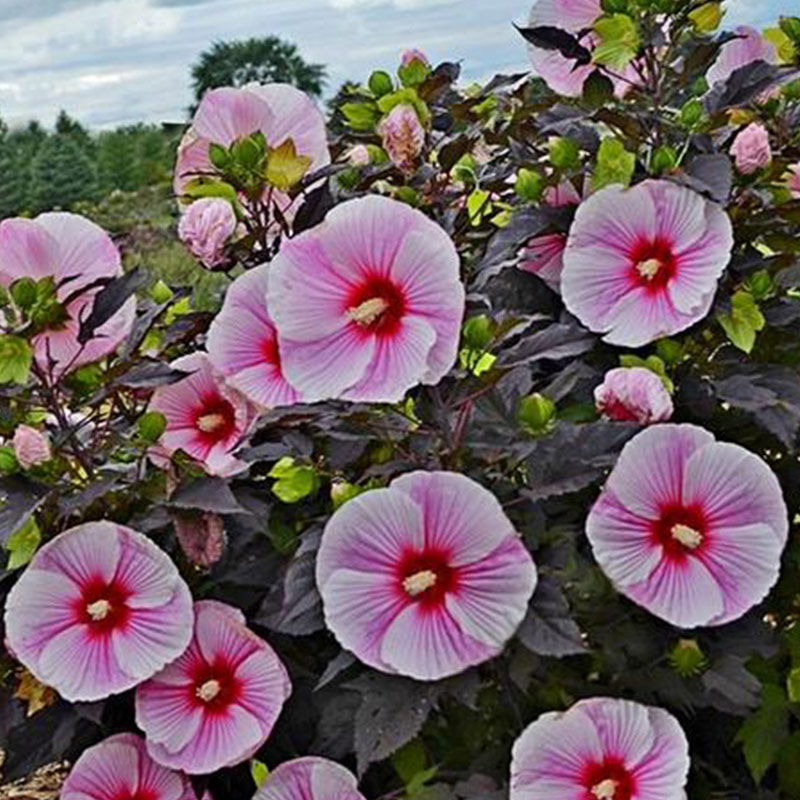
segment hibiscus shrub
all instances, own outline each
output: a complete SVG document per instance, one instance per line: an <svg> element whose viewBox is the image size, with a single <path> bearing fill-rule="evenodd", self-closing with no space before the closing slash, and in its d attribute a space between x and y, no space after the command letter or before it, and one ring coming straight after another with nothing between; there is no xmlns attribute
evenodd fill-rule
<svg viewBox="0 0 800 800"><path fill-rule="evenodd" d="M538 77L502 74L483 85L460 86L458 64L431 65L420 51L405 52L394 76L382 70L345 92L328 125L309 98L285 84L216 89L205 95L179 148L174 176L180 238L203 268L231 278L216 314L193 310L190 292L121 269L118 247L96 224L62 211L0 223L0 473L4 641L0 719L7 780L61 758L72 765L62 796L68 800L306 800L499 800L650 800L800 797L800 548L791 533L800 507L800 81L800 18L784 18L771 29L718 32L724 4L702 0L539 0L521 31Z"/></svg>

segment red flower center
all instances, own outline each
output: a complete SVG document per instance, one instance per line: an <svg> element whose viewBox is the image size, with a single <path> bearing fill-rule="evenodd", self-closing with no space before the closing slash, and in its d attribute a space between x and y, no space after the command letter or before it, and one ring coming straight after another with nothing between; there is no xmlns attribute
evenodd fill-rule
<svg viewBox="0 0 800 800"><path fill-rule="evenodd" d="M665 554L670 558L680 560L692 553L696 553L706 545L708 533L708 522L702 509L698 506L686 507L676 504L663 508L659 519L652 524L653 537L664 549Z"/></svg>
<svg viewBox="0 0 800 800"><path fill-rule="evenodd" d="M458 582L457 570L450 566L448 554L438 550L410 551L401 559L397 572L397 584L399 593L406 599L428 608L439 607L448 593L456 590Z"/></svg>
<svg viewBox="0 0 800 800"><path fill-rule="evenodd" d="M106 635L115 629L124 627L128 622L131 612L127 602L132 593L118 581L113 580L109 583L99 576L90 580L85 586L81 594L81 598L77 601L75 610L80 622L86 625L92 635Z"/></svg>
<svg viewBox="0 0 800 800"><path fill-rule="evenodd" d="M219 655L211 665L204 661L198 664L192 672L189 693L190 703L194 706L203 708L207 713L218 714L223 712L240 697L242 688L239 680L236 676L234 666L223 657Z"/></svg>
<svg viewBox="0 0 800 800"><path fill-rule="evenodd" d="M281 362L278 344L277 337L274 331L270 331L264 338L262 342L261 350L264 361L269 364L275 366L280 370Z"/></svg>
<svg viewBox="0 0 800 800"><path fill-rule="evenodd" d="M618 421L638 421L638 417L634 411L618 398L614 397L602 405L602 413L610 419Z"/></svg>
<svg viewBox="0 0 800 800"><path fill-rule="evenodd" d="M644 287L651 293L659 292L664 290L676 273L677 265L671 243L661 237L657 237L653 240L639 240L628 256L631 263L631 277L635 285Z"/></svg>
<svg viewBox="0 0 800 800"><path fill-rule="evenodd" d="M206 397L195 413L195 426L206 444L210 446L227 439L234 433L236 425L235 412L232 404L219 395Z"/></svg>
<svg viewBox="0 0 800 800"><path fill-rule="evenodd" d="M407 308L405 296L401 289L388 279L377 275L368 279L351 292L346 302L345 313L357 327L366 333L382 336L390 336L396 333Z"/></svg>
<svg viewBox="0 0 800 800"><path fill-rule="evenodd" d="M135 792L127 788L125 788L115 794L110 800L158 800L158 795L154 790L146 789L141 789Z"/></svg>
<svg viewBox="0 0 800 800"><path fill-rule="evenodd" d="M629 800L633 797L635 789L635 781L633 776L626 768L623 761L617 758L607 758L601 763L592 764L585 772L583 783L586 788L585 800Z"/></svg>

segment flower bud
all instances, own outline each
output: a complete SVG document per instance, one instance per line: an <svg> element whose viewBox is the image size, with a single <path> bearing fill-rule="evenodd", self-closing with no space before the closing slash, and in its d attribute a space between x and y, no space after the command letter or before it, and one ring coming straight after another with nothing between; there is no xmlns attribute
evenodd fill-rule
<svg viewBox="0 0 800 800"><path fill-rule="evenodd" d="M380 124L378 131L382 137L383 146L393 163L402 170L408 170L413 169L414 163L422 151L425 141L425 131L414 108L407 104L401 104L394 107Z"/></svg>
<svg viewBox="0 0 800 800"><path fill-rule="evenodd" d="M673 410L672 400L660 377L650 370L642 367L623 367L610 370L605 376L603 383L594 390L597 411L610 419L620 421L634 421L644 424L666 421L672 416Z"/></svg>
<svg viewBox="0 0 800 800"><path fill-rule="evenodd" d="M51 459L51 450L49 437L35 428L25 425L19 425L14 433L13 442L14 451L17 461L23 469L28 469Z"/></svg>
<svg viewBox="0 0 800 800"><path fill-rule="evenodd" d="M235 213L230 203L220 198L209 197L197 200L188 207L181 218L178 229L179 238L206 268L213 269L223 264L225 260L225 246L236 230L237 222Z"/></svg>
<svg viewBox="0 0 800 800"><path fill-rule="evenodd" d="M761 123L753 122L738 134L733 143L730 152L735 159L736 167L739 172L746 175L751 174L762 168L766 167L772 162L772 154L767 130Z"/></svg>

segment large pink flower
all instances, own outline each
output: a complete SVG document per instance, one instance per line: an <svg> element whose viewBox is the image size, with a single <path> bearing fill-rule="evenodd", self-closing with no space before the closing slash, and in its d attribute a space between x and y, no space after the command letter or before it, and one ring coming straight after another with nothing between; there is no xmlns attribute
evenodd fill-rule
<svg viewBox="0 0 800 800"><path fill-rule="evenodd" d="M684 792L690 764L688 742L678 722L666 711L625 700L606 698L591 698L577 703L565 712L544 713L526 729L514 744L512 754L510 800L680 800L686 796Z"/></svg>
<svg viewBox="0 0 800 800"><path fill-rule="evenodd" d="M52 375L57 376L83 365L100 359L114 351L131 330L135 318L136 301L131 297L116 314L96 331L93 338L83 345L78 342L79 321L90 313L94 298L101 287L87 288L100 279L122 275L119 251L105 231L85 218L74 214L58 212L42 214L33 220L18 218L4 220L0 225L0 285L7 286L25 276L36 281L50 277L56 281L58 301L69 301L63 309L64 319L36 337L34 341L36 360L42 369L47 369L51 360L55 362Z"/></svg>
<svg viewBox="0 0 800 800"><path fill-rule="evenodd" d="M212 365L225 377L228 384L241 392L258 406L268 408L293 404L299 400L299 395L288 383L282 374L276 329L267 309L267 294L270 266L265 264L249 271L237 278L228 289L223 306L210 327L207 345Z"/></svg>
<svg viewBox="0 0 800 800"><path fill-rule="evenodd" d="M144 535L130 529L105 521L82 524L61 534L40 549L7 598L5 616L6 631L11 650L39 681L55 688L67 701L95 701L131 688L151 676L183 652L191 637L192 609L190 593L170 558Z"/></svg>
<svg viewBox="0 0 800 800"><path fill-rule="evenodd" d="M402 203L375 195L345 202L331 210L322 224L284 243L272 265L268 291L268 308L278 331L283 372L290 384L309 401L337 398L366 401L397 401L416 383L435 384L454 366L466 296L459 278L459 259L452 241L442 229L418 211Z"/></svg>
<svg viewBox="0 0 800 800"><path fill-rule="evenodd" d="M283 763L270 773L265 783L253 800L338 800L364 800L363 795L358 791L356 778L343 766L323 758L315 757L305 757Z"/></svg>
<svg viewBox="0 0 800 800"><path fill-rule="evenodd" d="M696 426L664 424L648 428L626 444L600 496L588 516L586 531L600 566L619 590L660 618L682 628L722 624L738 618L765 597L778 578L781 554L788 536L787 511L778 480L763 460L738 445L717 442L710 433Z"/></svg>
<svg viewBox="0 0 800 800"><path fill-rule="evenodd" d="M292 688L285 668L271 647L247 628L244 616L236 608L214 601L202 601L195 604L194 635L188 648L179 658L150 680L138 687L136 694L136 722L146 735L148 752L160 764L194 774L208 773L240 763L254 754L267 739Z"/></svg>
<svg viewBox="0 0 800 800"><path fill-rule="evenodd" d="M604 14L599 0L537 0L530 11L529 27L555 27L573 34L591 30L595 21ZM586 79L599 68L594 64L578 66L574 59L568 59L555 50L547 50L529 45L529 52L532 64L537 75L542 78L553 91L568 97L581 97ZM615 87L617 96L623 96L633 84L640 81L636 72L630 65L619 75L609 75ZM595 36L588 32L581 38L581 44L591 50L595 47Z"/></svg>
<svg viewBox="0 0 800 800"><path fill-rule="evenodd" d="M534 563L494 495L464 475L447 472L414 472L395 479L388 488L367 492L341 506L327 523L317 559L317 583L322 596L327 624L342 645L367 664L385 672L401 674L427 681L452 675L497 655L522 621L537 580Z"/></svg>
<svg viewBox="0 0 800 800"><path fill-rule="evenodd" d="M606 373L602 384L597 387L594 392L597 410L607 418L620 421L634 421L647 425L657 422L667 421L673 414L673 403L670 395L660 377L650 370L642 367L616 368Z"/></svg>
<svg viewBox="0 0 800 800"><path fill-rule="evenodd" d="M276 148L289 139L293 141L298 155L310 158L309 172L313 172L330 163L324 117L315 104L305 93L288 84L278 83L262 84L252 83L242 88L225 87L211 90L205 94L195 114L190 128L183 138L179 147L174 177L174 190L177 195L182 195L186 185L198 176L215 172L209 158L209 148L212 143L228 147L236 141L257 132L263 133L269 147ZM295 210L289 196L276 191L272 197L289 219Z"/></svg>
<svg viewBox="0 0 800 800"><path fill-rule="evenodd" d="M244 470L248 466L233 455L249 432L256 415L256 409L240 393L226 385L205 353L198 352L176 359L171 366L191 374L175 383L158 388L154 393L148 410L163 413L168 424L157 448L156 456L169 455L181 450L201 464L211 475L228 476Z"/></svg>
<svg viewBox="0 0 800 800"><path fill-rule="evenodd" d="M757 61L762 61L773 64L778 62L778 54L775 46L758 31L752 27L740 26L734 30L740 37L723 45L714 63L708 71L706 77L708 84L712 85L726 81L735 70Z"/></svg>
<svg viewBox="0 0 800 800"><path fill-rule="evenodd" d="M579 206L568 239L561 282L563 299L568 309L593 331L605 333L605 341L618 345L637 347L688 328L708 314L721 275L730 259L733 237L730 219L720 207L688 189L667 181L648 180L626 190L619 186L610 186L595 193Z"/></svg>
<svg viewBox="0 0 800 800"><path fill-rule="evenodd" d="M144 740L134 734L120 734L108 738L99 744L86 750L75 763L61 790L60 800L196 800L196 795L186 777L180 773L165 768L154 762L146 752Z"/></svg>
<svg viewBox="0 0 800 800"><path fill-rule="evenodd" d="M560 292L560 280L563 269L563 256L567 241L567 234L559 232L536 236L530 239L521 253L521 259L518 265L519 269L535 274L556 292ZM581 204L581 197L571 182L565 180L556 186L547 188L544 193L543 204L550 207L561 207Z"/></svg>
<svg viewBox="0 0 800 800"><path fill-rule="evenodd" d="M225 247L235 232L237 225L236 215L230 202L220 198L209 197L195 200L181 217L178 228L179 237L201 264L210 269L224 265L226 261Z"/></svg>

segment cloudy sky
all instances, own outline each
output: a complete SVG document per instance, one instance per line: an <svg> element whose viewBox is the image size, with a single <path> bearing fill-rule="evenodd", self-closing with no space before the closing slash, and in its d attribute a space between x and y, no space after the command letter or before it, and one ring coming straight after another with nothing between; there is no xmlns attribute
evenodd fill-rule
<svg viewBox="0 0 800 800"><path fill-rule="evenodd" d="M98 128L139 121L179 121L190 100L189 65L211 41L274 33L297 43L306 59L328 65L332 91L345 79L363 79L373 67L394 68L399 51L410 46L422 48L435 60L462 60L465 77L478 80L500 71L526 69L525 47L510 25L525 20L530 0L0 0L0 116L15 125L35 117L50 125L61 107L91 127ZM728 0L728 23L766 24L782 13L797 12L797 0Z"/></svg>

